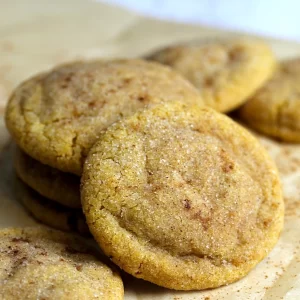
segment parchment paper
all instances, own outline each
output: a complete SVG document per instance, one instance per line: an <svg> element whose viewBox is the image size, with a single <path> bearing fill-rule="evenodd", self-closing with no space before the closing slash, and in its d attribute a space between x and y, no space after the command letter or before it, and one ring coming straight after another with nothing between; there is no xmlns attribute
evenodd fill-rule
<svg viewBox="0 0 300 300"><path fill-rule="evenodd" d="M49 68L58 63L80 58L105 57L132 57L142 55L154 49L174 42L198 39L211 36L226 36L235 34L197 26L171 23L148 19L127 11L97 3L82 0L62 1L31 0L23 1L0 0L0 166L0 227L37 224L27 214L15 199L12 184L12 162L8 144L9 136L4 126L3 116L5 104L12 89L22 80L35 73ZM277 245L268 257L253 270L248 276L236 283L221 288L199 292L179 292L168 290L129 276L125 278L125 300L143 299L181 300L188 299L287 299L300 299L300 233L300 145L281 144L264 137L259 138L275 160L279 168L283 186L286 208L284 231ZM288 42L269 40L277 56L281 58L300 55L300 45Z"/></svg>

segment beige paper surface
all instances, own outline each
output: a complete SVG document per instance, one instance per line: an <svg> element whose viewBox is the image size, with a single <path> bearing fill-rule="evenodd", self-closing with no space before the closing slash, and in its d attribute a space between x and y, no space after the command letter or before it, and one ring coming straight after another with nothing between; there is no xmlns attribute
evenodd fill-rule
<svg viewBox="0 0 300 300"><path fill-rule="evenodd" d="M145 54L155 48L178 41L199 39L205 37L231 35L222 31L195 26L163 22L144 18L133 13L101 4L82 0L47 1L43 0L11 1L0 0L0 115L3 116L5 103L12 89L22 80L35 73L46 69L58 63L79 58L106 57L132 57ZM280 240L270 255L245 278L234 284L214 290L198 292L178 292L161 288L141 280L130 278L125 281L125 299L166 299L170 300L189 299L287 299L300 299L300 199L300 146L277 143L266 138L260 138L278 165L283 185L286 207L285 228ZM7 143L9 139L2 116L0 118L0 227L19 225L28 225L37 224L26 213L14 197L12 185L12 161ZM300 45L295 43L269 40L273 48L279 58L300 55Z"/></svg>

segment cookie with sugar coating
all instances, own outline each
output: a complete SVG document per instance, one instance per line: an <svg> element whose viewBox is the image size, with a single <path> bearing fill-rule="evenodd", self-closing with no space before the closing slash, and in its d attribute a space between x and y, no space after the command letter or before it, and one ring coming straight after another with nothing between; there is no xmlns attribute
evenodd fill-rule
<svg viewBox="0 0 300 300"><path fill-rule="evenodd" d="M167 67L154 62L150 62L135 59L76 62L60 66L48 72L37 75L21 84L11 96L6 109L6 125L20 148L33 158L56 169L63 171L81 175L83 162L90 148L97 139L100 133L117 120L130 115L146 105L180 100L192 103L197 103L202 101L197 90L179 74Z"/></svg>
<svg viewBox="0 0 300 300"><path fill-rule="evenodd" d="M250 133L226 116L221 114L210 108L174 103L166 103L140 112L109 127L90 151L84 166L81 196L84 213L91 232L105 253L119 266L132 275L165 287L180 290L198 290L212 288L231 283L243 277L252 269L271 251L278 239L283 226L284 208L280 183L276 167L266 151Z"/></svg>
<svg viewBox="0 0 300 300"><path fill-rule="evenodd" d="M98 254L82 239L74 235L63 233L59 231L47 229L43 227L29 227L25 228L9 228L0 230L0 279L1 285L0 294L0 298L8 300L39 299L75 300L94 299L112 299L114 300L123 299L124 291L122 280L117 272L106 265L102 262Z"/></svg>
<svg viewBox="0 0 300 300"><path fill-rule="evenodd" d="M272 74L276 65L274 56L269 46L262 41L247 39L243 39L217 39L205 40L200 43L175 45L159 50L147 57L148 59L156 61L172 67L186 78L199 90L203 97L204 103L220 112L228 112L236 108L245 102Z"/></svg>
<svg viewBox="0 0 300 300"><path fill-rule="evenodd" d="M281 62L273 77L260 89L240 108L239 112L240 118L251 127L260 132L286 142L300 143L300 58L295 58Z"/></svg>

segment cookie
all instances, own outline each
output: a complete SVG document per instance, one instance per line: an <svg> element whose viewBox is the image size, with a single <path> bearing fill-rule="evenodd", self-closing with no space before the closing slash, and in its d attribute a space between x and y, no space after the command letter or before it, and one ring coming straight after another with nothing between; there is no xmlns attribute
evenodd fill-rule
<svg viewBox="0 0 300 300"><path fill-rule="evenodd" d="M82 209L75 209L69 208L58 203L47 199L39 194L19 180L20 179L15 178L15 182L16 190L17 197L31 215L37 220L42 223L54 228L65 231L70 231L77 232L83 235L90 235L89 230L86 224L85 218L81 210Z"/></svg>
<svg viewBox="0 0 300 300"><path fill-rule="evenodd" d="M91 232L103 251L119 266L132 275L171 289L186 290L213 288L233 282L244 276L269 253L276 243L283 226L284 208L280 183L276 167L266 151L250 133L229 118L208 107L191 106L180 103L166 103L138 113L111 126L91 149L84 166L81 196L84 213Z"/></svg>
<svg viewBox="0 0 300 300"><path fill-rule="evenodd" d="M64 233L54 230L50 230L43 227L27 227L25 228L9 228L0 230L0 298L6 300L41 299L73 300L80 299L123 299L124 290L122 281L118 273L110 268L101 261L98 254L82 239L76 236Z"/></svg>
<svg viewBox="0 0 300 300"><path fill-rule="evenodd" d="M41 162L65 172L81 175L83 162L90 148L97 139L101 131L105 129L114 122L123 117L130 115L140 108L155 103L180 100L192 103L201 102L198 91L188 82L169 68L156 63L139 60L113 60L109 61L102 61L80 62L64 65L46 73L38 75L21 84L15 91L9 101L6 112L6 124L17 143L28 155Z"/></svg>
<svg viewBox="0 0 300 300"><path fill-rule="evenodd" d="M228 112L238 107L262 85L272 74L275 64L275 60L272 51L264 42L260 41L241 39L233 40L212 40L204 41L196 45L175 45L158 51L147 58L172 67L186 78L196 87L200 90L206 105L210 106L220 112Z"/></svg>
<svg viewBox="0 0 300 300"><path fill-rule="evenodd" d="M15 147L14 165L17 174L22 180L26 184L43 196L47 198L55 201L65 206L73 208L79 208L81 207L79 186L80 188L80 177L72 174L63 172L43 164L34 159L29 156L19 148Z"/></svg>
<svg viewBox="0 0 300 300"><path fill-rule="evenodd" d="M283 141L300 143L300 58L287 60L282 62L279 66L273 77L262 88L258 90L256 94L240 108L239 112L240 118L251 127L262 133L279 139Z"/></svg>

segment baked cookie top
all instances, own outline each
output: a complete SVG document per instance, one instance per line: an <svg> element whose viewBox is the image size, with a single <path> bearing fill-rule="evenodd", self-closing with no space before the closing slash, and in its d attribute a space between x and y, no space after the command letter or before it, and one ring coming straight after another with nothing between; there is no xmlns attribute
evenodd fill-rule
<svg viewBox="0 0 300 300"><path fill-rule="evenodd" d="M230 40L207 40L194 45L183 44L171 46L164 49L160 50L148 57L149 59L154 60L172 67L190 81L202 93L205 104L221 112L227 112L236 108L246 101L272 74L275 64L275 60L271 49L262 41L243 39L234 39Z"/></svg>
<svg viewBox="0 0 300 300"><path fill-rule="evenodd" d="M43 164L32 158L18 147L15 147L14 160L15 169L18 176L29 186L43 196L54 201L71 208L81 208L80 193L80 177L73 174L67 173Z"/></svg>
<svg viewBox="0 0 300 300"><path fill-rule="evenodd" d="M288 142L300 142L300 58L295 58L289 60L283 61L279 66L273 77L248 101L241 107L240 112L241 119L255 129L263 133Z"/></svg>
<svg viewBox="0 0 300 300"><path fill-rule="evenodd" d="M38 221L53 228L64 231L71 232L75 232L80 234L84 236L90 236L90 232L86 223L85 218L81 209L76 209L64 206L54 201L48 199L42 196L25 184L22 181L15 177L15 187L17 199L21 202L28 212Z"/></svg>
<svg viewBox="0 0 300 300"><path fill-rule="evenodd" d="M14 92L9 101L6 112L6 123L17 144L30 156L43 163L63 171L81 175L83 162L90 148L96 140L102 130L122 117L130 115L140 108L148 104L180 100L192 103L200 102L199 93L192 85L171 69L156 63L139 60L126 60L77 62L60 66L49 72L35 76L20 85Z"/></svg>
<svg viewBox="0 0 300 300"><path fill-rule="evenodd" d="M118 265L128 273L165 287L181 290L201 289L217 287L237 280L248 273L256 264L266 256L276 243L283 225L283 203L279 179L275 165L259 142L247 131L227 117L207 107L191 106L176 102L163 104L138 113L111 126L91 149L84 166L81 197L84 212L91 232L105 253Z"/></svg>
<svg viewBox="0 0 300 300"><path fill-rule="evenodd" d="M83 240L75 236L57 231L51 230L41 227L29 227L27 228L10 228L0 230L0 279L1 285L0 294L0 298L5 300L32 299L68 299L72 300L81 299L123 299L123 284L121 279L117 273L101 262L93 253Z"/></svg>

